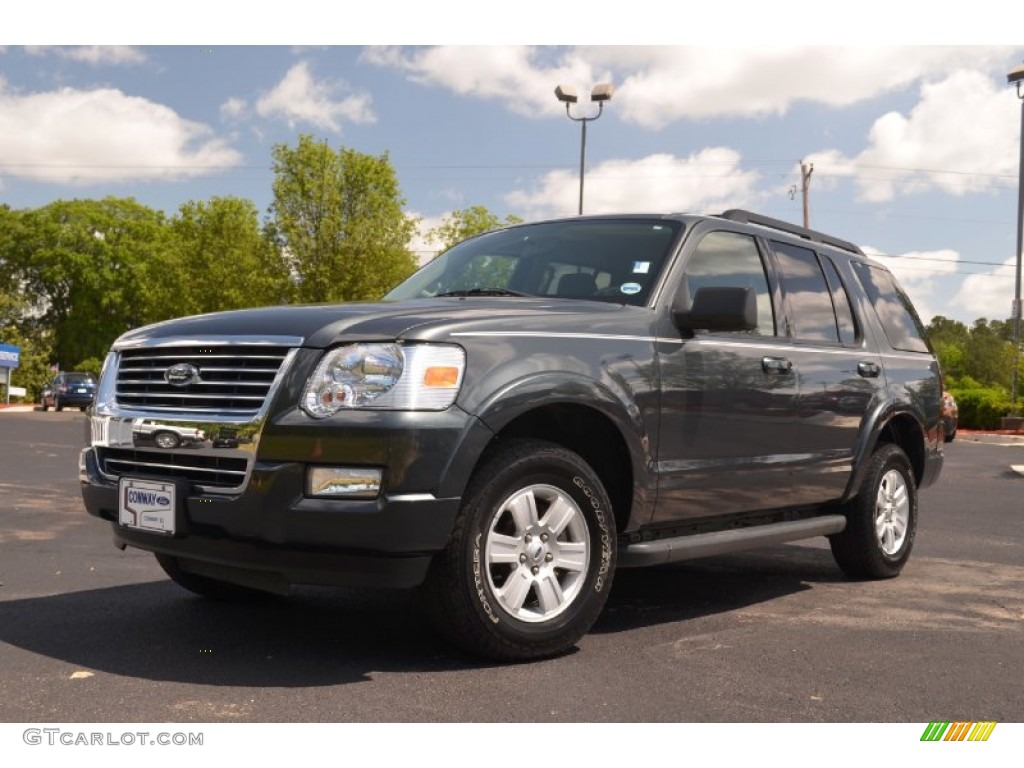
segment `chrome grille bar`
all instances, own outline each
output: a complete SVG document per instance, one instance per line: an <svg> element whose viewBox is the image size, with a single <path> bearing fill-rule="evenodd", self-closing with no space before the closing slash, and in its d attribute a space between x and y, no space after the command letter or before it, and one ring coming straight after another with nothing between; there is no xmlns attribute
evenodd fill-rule
<svg viewBox="0 0 1024 768"><path fill-rule="evenodd" d="M158 476L182 478L201 488L216 488L227 491L240 489L244 485L249 467L247 459L236 457L215 457L187 452L159 452L146 450L98 447L96 451L101 471L108 476L117 477L127 475Z"/></svg>
<svg viewBox="0 0 1024 768"><path fill-rule="evenodd" d="M141 468L145 469L180 470L185 469L189 472L232 475L237 476L239 480L245 476L245 470L233 470L190 466L184 467L179 465L150 461L132 461L107 458L106 463L108 468L120 467L125 468L120 472L115 470L111 474L125 474L128 470L137 471Z"/></svg>
<svg viewBox="0 0 1024 768"><path fill-rule="evenodd" d="M169 344L153 347L124 348L120 352L115 395L118 405L133 409L158 410L165 413L214 410L241 415L254 415L260 411L290 351L287 346L252 343L200 343L184 341L180 345ZM167 372L174 366L179 368L191 366L194 377L191 381L171 383L167 380Z"/></svg>
<svg viewBox="0 0 1024 768"><path fill-rule="evenodd" d="M203 386L218 386L259 387L266 387L266 382L220 381L211 381L203 380ZM153 383L154 379L119 379L119 385L144 385Z"/></svg>

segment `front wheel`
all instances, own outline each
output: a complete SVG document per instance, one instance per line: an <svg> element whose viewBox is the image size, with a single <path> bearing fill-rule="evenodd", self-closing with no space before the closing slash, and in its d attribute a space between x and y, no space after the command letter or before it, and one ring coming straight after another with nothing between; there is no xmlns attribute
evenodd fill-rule
<svg viewBox="0 0 1024 768"><path fill-rule="evenodd" d="M513 440L503 445L482 462L471 480L448 547L434 559L425 587L427 608L436 627L457 645L472 653L501 661L518 661L554 655L568 650L586 633L600 614L610 589L615 563L615 522L608 497L598 477L580 456L555 444L531 440Z"/></svg>
<svg viewBox="0 0 1024 768"><path fill-rule="evenodd" d="M834 558L845 574L853 578L872 579L890 578L899 574L909 557L915 539L918 513L917 488L909 460L901 448L892 444L883 444L877 448L872 456L858 495L843 507L848 522L844 531L829 538Z"/></svg>

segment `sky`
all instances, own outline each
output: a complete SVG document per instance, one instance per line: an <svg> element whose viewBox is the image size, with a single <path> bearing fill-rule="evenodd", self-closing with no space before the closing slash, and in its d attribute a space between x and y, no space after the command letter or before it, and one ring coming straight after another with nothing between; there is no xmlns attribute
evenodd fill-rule
<svg viewBox="0 0 1024 768"><path fill-rule="evenodd" d="M389 154L409 211L427 232L453 210L475 205L533 220L577 213L581 125L568 119L554 87L571 84L582 96L573 116L597 115L588 95L595 84L613 83L614 95L587 130L584 212L718 212L739 206L800 224L800 163L811 165L810 226L858 244L891 266L926 321L938 314L968 322L1009 317L1014 288L1021 103L1005 75L1024 61L1024 46L995 44L1001 35L965 25L974 45L957 44L955 32L904 36L915 45L860 35L763 34L755 25L741 34L680 34L676 45L657 23L648 35L634 17L610 24L529 26L519 19L504 32L406 19L395 27L373 23L399 12L395 5L352 24L296 27L295 15L261 28L240 28L221 11L201 33L177 23L113 27L68 5L58 24L27 15L0 29L0 202L16 208L38 207L58 199L129 196L172 216L185 201L230 195L246 197L264 212L271 202L271 151L274 144L293 144L301 133L370 154ZM562 33L586 44L519 45L515 41ZM413 247L426 259L433 247L419 237ZM486 6L463 4L454 7L464 16Z"/></svg>

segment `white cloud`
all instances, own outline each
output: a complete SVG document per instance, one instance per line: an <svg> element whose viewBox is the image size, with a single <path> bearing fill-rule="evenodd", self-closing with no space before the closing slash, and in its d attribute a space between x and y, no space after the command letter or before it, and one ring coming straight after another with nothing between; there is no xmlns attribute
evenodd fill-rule
<svg viewBox="0 0 1024 768"><path fill-rule="evenodd" d="M358 123L373 123L376 119L369 94L361 93L349 95L339 99L335 97L338 92L347 88L344 83L324 80L318 81L314 80L307 62L299 62L293 66L276 86L257 101L256 110L261 116L284 118L292 128L299 123L308 123L322 129L340 130L340 120Z"/></svg>
<svg viewBox="0 0 1024 768"><path fill-rule="evenodd" d="M394 68L406 73L411 80L420 84L444 87L458 94L498 101L512 111L529 116L556 115L564 112L564 106L554 98L554 87L560 83L585 85L611 76L607 73L598 74L586 61L573 51L562 53L549 65L539 60L550 53L549 49L527 46L496 46L441 46L408 50L395 47L370 47L364 53L361 59L373 64Z"/></svg>
<svg viewBox="0 0 1024 768"><path fill-rule="evenodd" d="M984 317L990 319L1004 319L1010 317L1015 284L1015 257L1010 256L1003 264L989 273L968 275L964 280L959 292L953 297L952 304L963 308L975 317Z"/></svg>
<svg viewBox="0 0 1024 768"><path fill-rule="evenodd" d="M35 55L41 55L54 54L62 58L89 64L94 66L105 65L126 65L143 63L147 60L145 54L136 47L128 46L107 46L96 45L92 46L72 46L68 47L48 46L26 46L26 52Z"/></svg>
<svg viewBox="0 0 1024 768"><path fill-rule="evenodd" d="M909 194L936 189L955 196L988 191L999 186L1012 185L1011 177L1015 179L1019 137L1018 100L1011 90L977 71L957 71L940 81L922 85L919 103L906 115L893 111L876 120L869 133L867 148L854 158L847 157L834 150L817 153L806 158L814 163L819 176L856 176L862 201L881 202L891 200L898 194Z"/></svg>
<svg viewBox="0 0 1024 768"><path fill-rule="evenodd" d="M12 175L61 183L87 184L113 180L145 180L178 178L205 175L240 162L241 156L203 124L184 119L168 107L112 89L80 90L68 88L48 92L25 94L12 92L0 78L0 162Z"/></svg>
<svg viewBox="0 0 1024 768"><path fill-rule="evenodd" d="M845 106L966 67L981 68L1004 65L1011 51L994 46L786 46L601 46L558 49L518 46L442 46L430 48L369 48L363 57L367 62L404 71L414 82L447 88L459 94L501 101L510 110L534 116L554 115L565 109L554 99L553 88L560 83L576 85L584 95L594 83L608 81L615 83L614 111L624 120L655 129L677 120L730 116L752 117L783 113L800 100L835 106Z"/></svg>
<svg viewBox="0 0 1024 768"><path fill-rule="evenodd" d="M219 111L222 119L232 121L241 119L247 113L248 107L247 102L243 99L235 97L231 97L220 106Z"/></svg>
<svg viewBox="0 0 1024 768"><path fill-rule="evenodd" d="M755 197L754 187L760 177L756 172L741 170L739 153L729 148L708 148L684 158L668 154L657 154L634 160L610 160L591 167L585 175L584 213L688 211L692 212L719 211L726 208L747 206ZM528 219L574 214L578 211L579 177L577 172L558 170L547 173L532 191L516 190L504 198L511 209Z"/></svg>
<svg viewBox="0 0 1024 768"><path fill-rule="evenodd" d="M933 251L914 251L896 255L885 255L871 246L863 246L862 250L873 259L887 266L910 297L922 321L927 324L936 315L951 316L949 308L936 305L941 285L957 274L960 263L960 253L951 249L941 249Z"/></svg>
<svg viewBox="0 0 1024 768"><path fill-rule="evenodd" d="M925 46L899 47L851 47L795 46L730 48L717 46L654 49L638 71L626 76L616 97L628 120L650 127L660 127L674 120L728 116L749 117L784 113L797 101L808 101L840 108L907 86L924 77L944 73L971 63L975 66L1001 61L993 47L976 48Z"/></svg>

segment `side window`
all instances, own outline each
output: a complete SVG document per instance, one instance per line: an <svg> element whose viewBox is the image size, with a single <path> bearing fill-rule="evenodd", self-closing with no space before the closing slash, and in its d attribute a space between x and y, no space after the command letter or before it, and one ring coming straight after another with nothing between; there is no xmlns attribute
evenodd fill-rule
<svg viewBox="0 0 1024 768"><path fill-rule="evenodd" d="M749 287L754 289L757 299L758 327L749 333L765 336L776 336L776 328L769 287L763 262L755 240L747 235L723 231L709 233L700 242L687 263L684 279L686 289L691 299L701 287Z"/></svg>
<svg viewBox="0 0 1024 768"><path fill-rule="evenodd" d="M857 261L854 268L878 316L890 345L894 349L916 352L929 352L928 346L924 339L924 329L909 299L886 269Z"/></svg>
<svg viewBox="0 0 1024 768"><path fill-rule="evenodd" d="M840 340L844 345L851 346L856 342L858 334L855 318L850 300L834 263L830 257L823 256L821 260L830 289L838 327Z"/></svg>
<svg viewBox="0 0 1024 768"><path fill-rule="evenodd" d="M777 258L780 280L787 298L791 316L791 332L795 340L839 343L839 333L831 294L815 252L809 249L773 240L771 244Z"/></svg>

